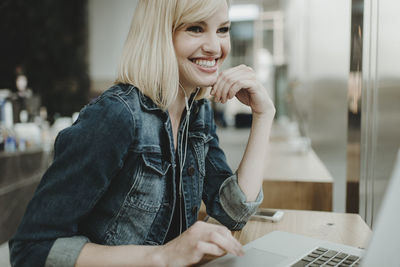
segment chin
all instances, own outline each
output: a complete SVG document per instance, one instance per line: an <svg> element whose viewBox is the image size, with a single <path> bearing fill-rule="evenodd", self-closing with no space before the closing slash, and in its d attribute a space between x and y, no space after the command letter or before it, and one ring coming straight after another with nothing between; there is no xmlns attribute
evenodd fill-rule
<svg viewBox="0 0 400 267"><path fill-rule="evenodd" d="M213 77L208 77L200 79L198 79L198 83L197 83L198 85L196 86L201 87L208 87L213 86L216 82L217 80L217 76Z"/></svg>
<svg viewBox="0 0 400 267"><path fill-rule="evenodd" d="M201 83L199 83L195 86L198 87L204 88L209 87L211 87L216 83L214 82L207 83L203 82Z"/></svg>

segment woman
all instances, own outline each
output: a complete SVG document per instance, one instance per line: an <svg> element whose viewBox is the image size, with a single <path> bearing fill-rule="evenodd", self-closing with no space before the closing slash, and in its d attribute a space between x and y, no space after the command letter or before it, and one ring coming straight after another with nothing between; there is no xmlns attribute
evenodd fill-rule
<svg viewBox="0 0 400 267"><path fill-rule="evenodd" d="M78 119L71 127L62 131L56 139L54 161L44 176L28 208L16 235L10 242L11 262L16 266L185 266L198 262L204 254L221 255L226 252L239 256L243 253L239 242L228 231L241 229L262 201L262 167L265 159L267 143L274 114L274 107L265 90L255 78L255 73L248 67L241 65L219 73L220 68L230 49L228 6L226 0L171 0L167 1L140 0L137 5L129 34L124 49L116 84L82 110ZM210 87L215 101L223 103L235 97L252 108L253 122L246 150L237 172L232 173L219 146L209 101L205 99ZM220 221L225 227L196 221L201 199L206 205L208 214Z"/></svg>

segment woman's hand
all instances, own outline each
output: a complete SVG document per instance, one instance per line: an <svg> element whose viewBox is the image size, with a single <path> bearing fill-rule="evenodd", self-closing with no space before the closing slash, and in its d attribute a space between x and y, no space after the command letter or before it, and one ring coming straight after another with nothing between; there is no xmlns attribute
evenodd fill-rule
<svg viewBox="0 0 400 267"><path fill-rule="evenodd" d="M268 94L266 89L262 85L256 78L256 74L253 69L245 65L240 65L226 70L219 74L218 78L211 91L211 94L216 102L226 103L230 99L236 96L238 100L252 109L253 114L262 115L268 114L273 115L275 114L275 109L273 103Z"/></svg>
<svg viewBox="0 0 400 267"><path fill-rule="evenodd" d="M238 256L243 255L242 245L232 236L230 231L224 226L206 223L201 221L198 221L182 234L173 240L162 246L134 245L108 246L91 243L85 244L78 258L75 266L152 266L179 267L192 265L200 261L204 255L208 255L221 256L227 252Z"/></svg>
<svg viewBox="0 0 400 267"><path fill-rule="evenodd" d="M168 243L160 247L162 257L167 266L187 266L199 262L205 254L217 256L221 256L227 252L238 256L243 255L242 245L234 238L229 230L224 226L206 223L201 221L198 221L181 235Z"/></svg>

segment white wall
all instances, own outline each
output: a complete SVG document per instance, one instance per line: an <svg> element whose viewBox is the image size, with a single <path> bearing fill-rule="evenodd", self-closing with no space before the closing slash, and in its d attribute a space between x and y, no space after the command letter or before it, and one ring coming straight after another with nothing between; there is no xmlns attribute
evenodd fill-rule
<svg viewBox="0 0 400 267"><path fill-rule="evenodd" d="M309 73L311 77L317 79L323 77L339 79L347 78L349 72L350 46L351 3L351 1L345 0L308 0L308 12L309 18L308 29L309 69Z"/></svg>
<svg viewBox="0 0 400 267"><path fill-rule="evenodd" d="M286 0L285 16L286 42L289 71L289 79L298 81L298 85L293 89L297 107L306 122L307 135L311 138L313 148L331 173L334 179L334 211L345 211L347 124L347 84L350 61L350 43L351 1L345 0Z"/></svg>
<svg viewBox="0 0 400 267"><path fill-rule="evenodd" d="M350 13L351 3L347 0L286 0L286 36L288 52L289 69L291 77L302 77L306 76L313 79L324 77L344 79L342 78L348 75L349 67L350 45Z"/></svg>
<svg viewBox="0 0 400 267"><path fill-rule="evenodd" d="M96 88L96 86L106 86L107 83L112 83L116 76L117 67L120 59L123 45L129 30L130 24L137 1L138 0L89 0L89 73L93 84L94 90L101 91L107 88Z"/></svg>
<svg viewBox="0 0 400 267"><path fill-rule="evenodd" d="M387 77L395 78L399 78L400 66L400 54L399 50L400 44L400 34L398 34L398 28L400 25L399 13L400 7L400 1L396 0L380 0L379 3L379 26L378 55L378 64L379 74L380 78Z"/></svg>

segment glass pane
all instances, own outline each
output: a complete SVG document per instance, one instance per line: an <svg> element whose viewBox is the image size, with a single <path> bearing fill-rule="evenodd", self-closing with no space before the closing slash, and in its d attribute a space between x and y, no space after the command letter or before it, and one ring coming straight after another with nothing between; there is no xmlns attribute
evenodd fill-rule
<svg viewBox="0 0 400 267"><path fill-rule="evenodd" d="M399 60L400 56L400 36L395 33L396 26L400 24L400 18L395 10L400 10L400 2L393 0L384 0L372 3L366 1L365 14L371 16L365 16L365 25L370 27L370 36L363 42L370 41L371 45L370 51L365 51L364 55L367 61L363 70L366 83L363 87L367 92L365 92L367 103L372 103L363 113L363 144L361 157L362 161L362 184L360 188L361 198L360 209L368 223L373 226L388 182L392 171L397 152L400 146L400 64Z"/></svg>
<svg viewBox="0 0 400 267"><path fill-rule="evenodd" d="M347 125L347 87L349 71L351 2L346 0L328 0L324 1L316 0L303 1L299 0L285 1L285 32L285 47L287 47L289 89L293 100L291 104L292 110L296 111L296 117L305 134L311 139L312 147L324 163L334 178L334 211L345 211L346 165Z"/></svg>

